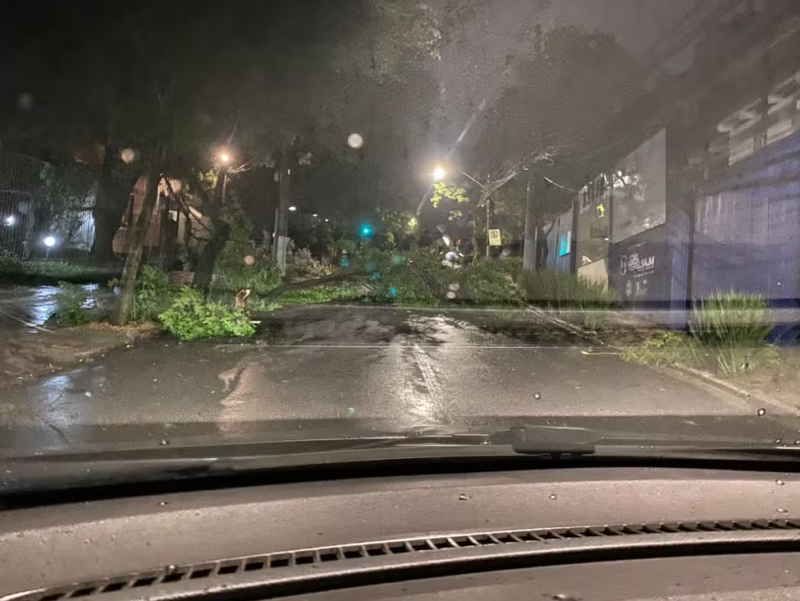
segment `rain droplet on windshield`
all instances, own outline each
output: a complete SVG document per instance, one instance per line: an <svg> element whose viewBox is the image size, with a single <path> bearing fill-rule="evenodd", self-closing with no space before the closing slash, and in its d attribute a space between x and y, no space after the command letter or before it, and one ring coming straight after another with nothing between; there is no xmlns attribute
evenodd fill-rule
<svg viewBox="0 0 800 601"><path fill-rule="evenodd" d="M776 511L779 513L783 514L788 513L788 509L778 508Z"/></svg>
<svg viewBox="0 0 800 601"><path fill-rule="evenodd" d="M459 494L459 501L469 501L470 499L470 497L469 496L465 494L461 494L460 496Z"/></svg>
<svg viewBox="0 0 800 601"><path fill-rule="evenodd" d="M557 499L557 495L555 494L551 494L549 497L550 500L555 500Z"/></svg>
<svg viewBox="0 0 800 601"><path fill-rule="evenodd" d="M165 439L161 439L163 440L160 440L159 444L163 446L166 446L170 444L169 440Z"/></svg>
<svg viewBox="0 0 800 601"><path fill-rule="evenodd" d="M760 408L759 410L758 408L757 415L760 416L764 416L766 413L766 409L762 408Z"/></svg>
<svg viewBox="0 0 800 601"><path fill-rule="evenodd" d="M775 481L778 486L782 486L786 483L783 480L779 479Z"/></svg>
<svg viewBox="0 0 800 601"><path fill-rule="evenodd" d="M534 394L534 398L537 400L540 400L542 397L542 395L538 392Z"/></svg>

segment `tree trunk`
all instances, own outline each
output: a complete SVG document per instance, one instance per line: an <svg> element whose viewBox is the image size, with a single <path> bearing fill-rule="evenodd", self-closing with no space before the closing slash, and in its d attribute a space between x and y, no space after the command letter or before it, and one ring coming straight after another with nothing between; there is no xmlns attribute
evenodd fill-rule
<svg viewBox="0 0 800 601"><path fill-rule="evenodd" d="M197 267L195 270L192 285L207 295L211 287L215 263L227 243L230 236L230 226L222 220L215 220L213 223L213 232L211 237L203 247L197 262Z"/></svg>
<svg viewBox="0 0 800 601"><path fill-rule="evenodd" d="M473 211L472 224L471 240L472 248L472 262L476 263L480 255L478 243L478 231L479 229L477 221L477 217L475 211Z"/></svg>
<svg viewBox="0 0 800 601"><path fill-rule="evenodd" d="M146 192L141 212L136 222L134 232L129 246L120 284L121 291L117 299L112 322L117 325L125 325L130 319L134 301L136 282L141 262L147 234L158 195L161 176L162 151L159 150L156 154L149 173Z"/></svg>
<svg viewBox="0 0 800 601"><path fill-rule="evenodd" d="M118 155L116 147L106 144L93 214L95 223L95 237L91 253L98 262L109 262L114 260L113 241L130 198L130 194L136 180L131 181L130 186L126 181L123 185L113 180L113 171Z"/></svg>
<svg viewBox="0 0 800 601"><path fill-rule="evenodd" d="M212 235L203 247L194 274L192 285L202 291L206 295L210 291L215 265L220 254L227 243L230 236L230 226L222 217L224 205L225 190L227 179L227 168L223 168L219 173L211 201L206 209L212 223Z"/></svg>

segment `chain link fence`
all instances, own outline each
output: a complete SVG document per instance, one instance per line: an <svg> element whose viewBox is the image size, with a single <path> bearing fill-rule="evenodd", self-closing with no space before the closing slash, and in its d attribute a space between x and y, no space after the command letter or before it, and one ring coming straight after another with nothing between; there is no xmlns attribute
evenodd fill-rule
<svg viewBox="0 0 800 601"><path fill-rule="evenodd" d="M94 197L92 187L68 189L59 178L53 166L46 162L29 156L0 150L0 256L26 260L47 258L76 260L87 259L94 239L94 223L92 212Z"/></svg>

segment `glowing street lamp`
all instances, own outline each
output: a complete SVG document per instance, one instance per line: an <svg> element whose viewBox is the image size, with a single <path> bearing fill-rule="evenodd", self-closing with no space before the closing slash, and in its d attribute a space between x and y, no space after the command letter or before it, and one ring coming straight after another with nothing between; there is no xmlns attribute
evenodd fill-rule
<svg viewBox="0 0 800 601"><path fill-rule="evenodd" d="M441 167L438 167L434 169L433 174L432 174L435 181L439 181L443 180L446 176L447 174L445 170Z"/></svg>
<svg viewBox="0 0 800 601"><path fill-rule="evenodd" d="M219 154L219 159L222 164L226 166L229 165L232 159L231 155L227 152L224 151Z"/></svg>
<svg viewBox="0 0 800 601"><path fill-rule="evenodd" d="M290 212L294 212L297 211L297 207L294 205L292 205L288 207L288 209Z"/></svg>
<svg viewBox="0 0 800 601"><path fill-rule="evenodd" d="M43 239L43 243L46 248L45 257L47 259L49 259L49 253L52 248L56 245L56 239L53 235L48 235Z"/></svg>
<svg viewBox="0 0 800 601"><path fill-rule="evenodd" d="M3 221L5 226L12 226L16 224L16 216L14 215L7 215L4 219Z"/></svg>

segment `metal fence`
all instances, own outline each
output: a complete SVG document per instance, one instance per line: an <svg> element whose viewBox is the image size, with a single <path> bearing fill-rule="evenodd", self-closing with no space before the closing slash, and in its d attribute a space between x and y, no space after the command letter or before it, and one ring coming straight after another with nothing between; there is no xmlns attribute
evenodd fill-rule
<svg viewBox="0 0 800 601"><path fill-rule="evenodd" d="M28 259L44 258L61 259L72 259L87 258L94 239L94 222L91 208L92 198L77 199L68 209L55 210L48 187L48 170L52 168L47 162L25 155L0 150L0 256Z"/></svg>

